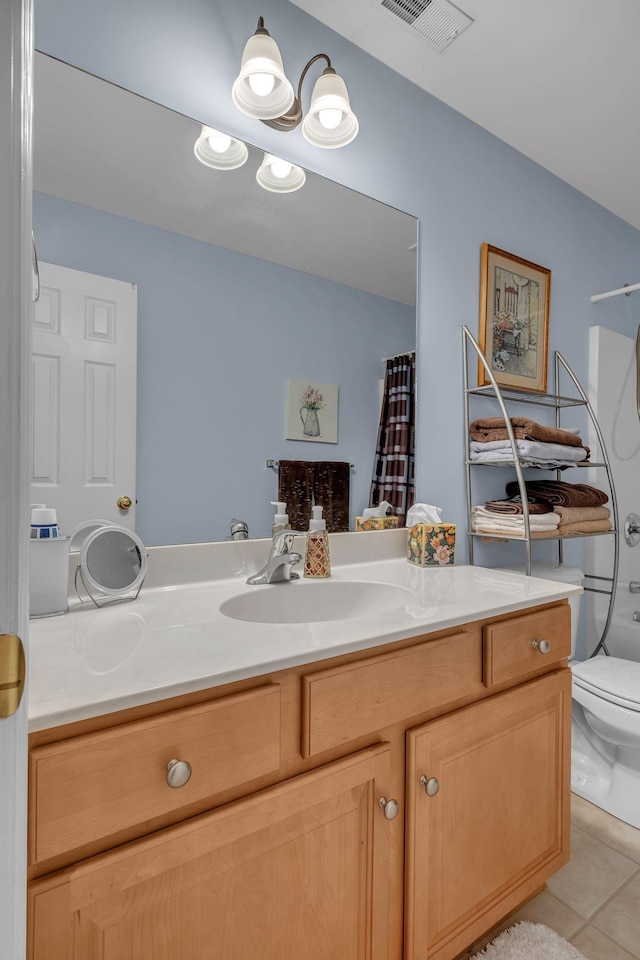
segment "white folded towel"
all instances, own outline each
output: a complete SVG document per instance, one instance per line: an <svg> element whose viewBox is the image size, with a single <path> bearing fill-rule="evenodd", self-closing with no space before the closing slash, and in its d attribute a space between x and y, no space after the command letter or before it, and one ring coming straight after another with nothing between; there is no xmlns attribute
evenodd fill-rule
<svg viewBox="0 0 640 960"><path fill-rule="evenodd" d="M587 459L588 453L585 447L526 440L515 440L518 456L524 459L545 462L580 462ZM510 440L498 440L486 442L470 441L470 460L513 460L513 454Z"/></svg>
<svg viewBox="0 0 640 960"><path fill-rule="evenodd" d="M484 526L500 527L502 529L524 529L524 515L517 515L497 514L479 505L472 508L473 517L475 522ZM553 512L529 515L530 529L539 529L552 530L558 527L561 517Z"/></svg>

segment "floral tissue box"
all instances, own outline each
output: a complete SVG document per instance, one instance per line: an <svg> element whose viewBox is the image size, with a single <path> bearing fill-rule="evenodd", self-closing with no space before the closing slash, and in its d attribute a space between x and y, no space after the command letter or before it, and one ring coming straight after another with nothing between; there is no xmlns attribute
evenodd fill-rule
<svg viewBox="0 0 640 960"><path fill-rule="evenodd" d="M420 566L441 566L454 564L455 542L456 525L447 523L437 524L420 523L408 528L407 549L407 557L408 561Z"/></svg>
<svg viewBox="0 0 640 960"><path fill-rule="evenodd" d="M355 528L356 532L360 531L381 530L396 529L398 526L398 516L379 517L369 518L365 520L361 517L355 517Z"/></svg>

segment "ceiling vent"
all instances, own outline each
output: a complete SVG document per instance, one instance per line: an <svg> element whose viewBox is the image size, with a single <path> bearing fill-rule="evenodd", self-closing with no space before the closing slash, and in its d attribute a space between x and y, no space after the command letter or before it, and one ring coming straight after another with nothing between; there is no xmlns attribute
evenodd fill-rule
<svg viewBox="0 0 640 960"><path fill-rule="evenodd" d="M394 18L395 23L426 43L439 53L452 43L465 29L473 23L473 19L446 0L370 0L370 5L377 7Z"/></svg>

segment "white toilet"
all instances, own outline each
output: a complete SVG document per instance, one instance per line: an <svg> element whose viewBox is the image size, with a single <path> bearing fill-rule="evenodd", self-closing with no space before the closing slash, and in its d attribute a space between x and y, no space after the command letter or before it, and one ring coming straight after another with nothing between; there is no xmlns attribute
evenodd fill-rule
<svg viewBox="0 0 640 960"><path fill-rule="evenodd" d="M572 697L572 753L571 790L618 818L640 829L640 663L607 656L598 656L583 662L570 660L573 678ZM581 585L585 575L576 567L534 562L531 571L534 576ZM569 600L572 615L571 638L571 657L574 656L582 596L574 595ZM523 570L521 565L503 568Z"/></svg>
<svg viewBox="0 0 640 960"><path fill-rule="evenodd" d="M598 656L590 660L570 663L573 675L572 728L572 761L571 786L573 791L620 819L640 829L640 663L607 656Z"/></svg>

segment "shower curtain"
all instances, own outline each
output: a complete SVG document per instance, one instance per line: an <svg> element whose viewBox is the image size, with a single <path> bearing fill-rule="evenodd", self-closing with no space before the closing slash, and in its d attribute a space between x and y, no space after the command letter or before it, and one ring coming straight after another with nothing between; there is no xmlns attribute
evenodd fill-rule
<svg viewBox="0 0 640 960"><path fill-rule="evenodd" d="M398 516L399 526L405 526L406 514L415 499L415 353L411 352L387 359L383 399L369 503L372 508L385 500L392 504L394 513Z"/></svg>

